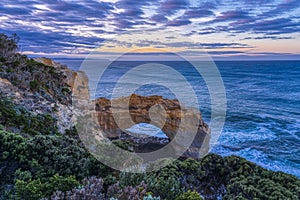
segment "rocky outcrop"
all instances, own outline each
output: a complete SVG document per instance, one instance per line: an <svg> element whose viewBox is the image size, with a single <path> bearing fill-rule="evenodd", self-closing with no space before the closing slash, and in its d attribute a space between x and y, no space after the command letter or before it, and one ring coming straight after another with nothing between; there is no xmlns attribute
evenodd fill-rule
<svg viewBox="0 0 300 200"><path fill-rule="evenodd" d="M54 103L56 104L51 103L51 107L54 107L53 112L51 112L52 116L57 119L57 123L58 129L63 134L66 130L70 129L75 126L75 119L73 113L73 108L72 104L63 104L59 102ZM74 83L79 73L70 69L66 66L56 62L48 58L35 58L34 60L48 66L53 67L59 72L63 74L60 74L64 77L63 80L69 87L70 91L72 91L74 87Z"/></svg>
<svg viewBox="0 0 300 200"><path fill-rule="evenodd" d="M52 116L57 122L57 127L59 132L63 133L67 130L72 128L75 124L73 113L73 109L71 103L68 101L61 102L56 100L55 93L60 92L60 96L65 95L66 99L71 99L71 93L62 93L58 87L53 90L42 88L38 91L33 91L26 88L19 87L19 84L12 84L12 82L5 78L0 78L0 92L1 96L12 99L13 103L20 106L24 107L28 111L35 115L42 114L48 114ZM59 74L62 78L63 83L66 87L63 88L71 91L74 86L74 81L78 73L69 69L65 66L55 62L50 59L44 58L38 58L34 60L42 63L45 65L45 69L47 69L47 66L55 68L55 73ZM29 71L25 71L23 76L26 76L26 73L30 73ZM0 75L5 77L5 74ZM44 73L48 73L46 70ZM51 82L51 80L48 81Z"/></svg>
<svg viewBox="0 0 300 200"><path fill-rule="evenodd" d="M185 157L199 157L206 154L209 148L209 143L210 131L208 127L204 122L200 113L196 110L192 108L186 108L181 106L178 100L173 100L165 99L160 96L153 96L145 97L134 94L129 97L125 97L111 100L103 98L100 98L95 101L99 125L108 138L118 138L127 129L138 123L147 123L152 124L160 128L168 137L173 143L173 147L175 151L181 148L188 148L184 155Z"/></svg>
<svg viewBox="0 0 300 200"><path fill-rule="evenodd" d="M160 149L164 147L169 144L170 140L167 138L160 138L153 136L146 135L140 134L132 134L122 133L120 137L113 141L118 141L127 142L130 150L131 147L131 150L137 153L147 153L155 151Z"/></svg>

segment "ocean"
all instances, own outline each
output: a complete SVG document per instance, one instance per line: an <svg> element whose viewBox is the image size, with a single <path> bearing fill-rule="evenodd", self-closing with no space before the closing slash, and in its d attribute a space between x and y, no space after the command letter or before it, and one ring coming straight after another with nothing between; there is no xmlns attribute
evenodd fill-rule
<svg viewBox="0 0 300 200"><path fill-rule="evenodd" d="M233 155L237 155L242 157L270 170L281 171L300 177L300 61L216 61L215 63L219 70L226 90L227 106L226 120L221 134L216 145L210 151L223 156ZM192 86L200 103L199 107L206 123L210 123L211 108L211 101L209 93L204 80L200 78L190 66L184 62L174 62L160 62L165 65L170 66L186 77L188 81ZM104 75L96 91L96 97L102 97L111 98L112 92L118 79L133 66L137 66L144 63L136 62L116 62L110 67L109 72ZM173 99L177 97L167 88L163 86L153 84L149 84L137 89L135 93L143 95L161 95L167 98ZM133 132L154 135L161 137L166 137L164 133L156 127L145 124L138 124L129 130ZM78 70L83 60L54 59L73 69ZM140 71L138 76L148 78L151 76ZM164 72L158 72L165 75Z"/></svg>

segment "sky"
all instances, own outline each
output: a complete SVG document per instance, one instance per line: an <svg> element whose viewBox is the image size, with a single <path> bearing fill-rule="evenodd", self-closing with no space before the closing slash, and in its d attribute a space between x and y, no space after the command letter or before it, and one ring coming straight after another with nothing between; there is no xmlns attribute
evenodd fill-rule
<svg viewBox="0 0 300 200"><path fill-rule="evenodd" d="M200 58L204 54L217 60L300 60L300 0L174 0L50 0L0 0L0 32L10 35L16 32L20 39L19 43L21 52L34 57L43 56L55 58L84 58L91 52L96 52L97 56L110 59L112 56L130 52L137 54L143 53L153 57L164 56L171 52L192 59Z"/></svg>

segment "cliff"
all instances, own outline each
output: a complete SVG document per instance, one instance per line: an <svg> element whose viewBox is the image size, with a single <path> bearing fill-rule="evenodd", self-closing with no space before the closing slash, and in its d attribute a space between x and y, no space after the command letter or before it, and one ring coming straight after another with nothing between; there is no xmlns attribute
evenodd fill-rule
<svg viewBox="0 0 300 200"><path fill-rule="evenodd" d="M73 111L71 101L71 93L77 73L69 69L65 66L55 62L50 59L43 58L25 60L23 64L12 62L2 64L0 72L0 93L2 97L13 99L12 100L14 104L25 108L26 110L34 115L49 115L54 118L59 132L63 133L67 130L71 129L74 125Z"/></svg>

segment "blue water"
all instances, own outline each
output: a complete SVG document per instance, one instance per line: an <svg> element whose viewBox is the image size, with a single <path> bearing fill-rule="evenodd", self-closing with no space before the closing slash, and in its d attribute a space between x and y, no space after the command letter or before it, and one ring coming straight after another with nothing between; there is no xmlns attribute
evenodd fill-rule
<svg viewBox="0 0 300 200"><path fill-rule="evenodd" d="M283 171L300 177L300 61L218 61L216 64L221 74L226 91L227 99L227 112L226 121L221 135L217 144L213 147L212 152L225 156L230 155L238 155L269 169L279 171ZM210 96L203 80L199 80L199 76L186 63L180 62L164 62L164 64L171 66L185 76L191 84L196 92L200 103L200 109L203 115L204 120L209 124L210 118ZM128 71L132 65L137 65L142 63L117 62L111 67L109 72L105 74L101 84L97 89L96 97L104 96L110 98L115 83L121 75ZM155 85L147 85L138 89L136 93L143 95L151 95L158 94L170 99L176 97L167 88ZM146 134L157 133L158 129L145 124L133 127L132 130ZM71 68L78 69L80 65L80 60L58 60L66 64ZM159 136L164 136L163 132L158 132ZM140 76L149 76L141 72Z"/></svg>
<svg viewBox="0 0 300 200"><path fill-rule="evenodd" d="M142 133L149 136L153 136L161 138L168 138L165 133L162 132L161 129L153 125L145 123L141 123L133 126L126 130L132 133L138 134Z"/></svg>

